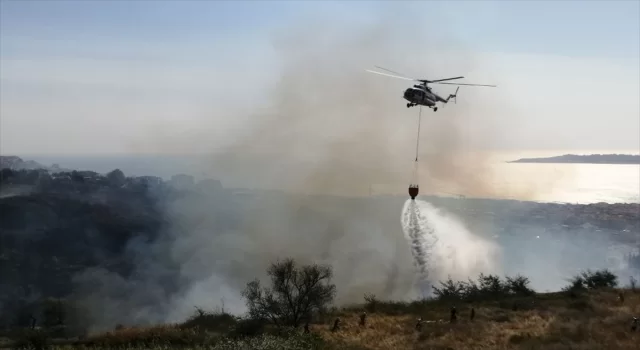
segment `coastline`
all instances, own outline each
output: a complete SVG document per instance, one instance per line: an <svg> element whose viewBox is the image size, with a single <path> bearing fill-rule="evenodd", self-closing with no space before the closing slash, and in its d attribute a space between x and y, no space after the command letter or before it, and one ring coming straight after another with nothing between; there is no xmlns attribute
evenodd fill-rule
<svg viewBox="0 0 640 350"><path fill-rule="evenodd" d="M515 160L505 162L508 163L536 163L559 164L592 164L615 165L640 165L640 155L622 154L591 154L587 155L565 154L560 156L532 158L522 158Z"/></svg>

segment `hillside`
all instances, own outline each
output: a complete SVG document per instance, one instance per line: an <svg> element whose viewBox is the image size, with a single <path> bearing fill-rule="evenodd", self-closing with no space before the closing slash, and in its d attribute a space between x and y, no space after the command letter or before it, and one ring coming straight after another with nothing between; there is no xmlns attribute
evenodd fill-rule
<svg viewBox="0 0 640 350"><path fill-rule="evenodd" d="M30 160L25 161L21 158L17 156L4 156L0 155L0 169L23 170L36 170L40 169L54 172L65 171L72 171L68 169L61 168L56 164L50 167L46 166L34 161Z"/></svg>
<svg viewBox="0 0 640 350"><path fill-rule="evenodd" d="M100 268L126 278L134 272L136 256L128 253L129 246L136 241L155 241L168 226L167 204L180 200L185 194L180 181L187 175L179 176L166 183L155 177L126 177L117 169L105 176L89 171L76 171L51 173L44 169L28 170L13 170L5 168L1 170L0 186L0 272L2 279L0 286L0 328L12 321L6 317L8 312L37 296L58 298L68 296L74 289L74 279L88 268ZM204 195L215 195L224 201L224 195L217 181L205 180L193 186L192 190ZM232 216L227 216L226 221L233 220ZM179 266L171 266L178 272Z"/></svg>
<svg viewBox="0 0 640 350"><path fill-rule="evenodd" d="M523 158L507 162L510 163L566 163L589 164L640 164L640 155L609 154L576 155L572 154L567 154L559 156L542 158Z"/></svg>
<svg viewBox="0 0 640 350"><path fill-rule="evenodd" d="M13 340L6 338L0 347L46 341L54 349L99 348L158 349L174 348L193 349L238 349L242 348L279 349L286 348L294 350L313 349L369 349L373 350L412 349L636 349L640 338L640 329L633 330L633 318L640 314L640 290L618 290L605 288L577 293L561 292L518 297L506 297L469 302L445 300L428 300L409 303L377 301L335 309L315 319L309 327L310 334L305 334L301 326L296 330L281 329L267 325L259 325L218 312L197 314L182 324L147 327L120 327L112 331L79 339L49 338L41 331L26 333ZM451 318L451 306L457 310L455 323ZM341 321L337 330L332 330L336 317ZM360 324L362 312L367 312L364 326Z"/></svg>
<svg viewBox="0 0 640 350"><path fill-rule="evenodd" d="M71 277L89 267L102 267L126 277L131 273L133 257L125 253L130 242L141 240L153 243L164 231L171 230L178 214L183 229L195 229L206 223L208 230L219 233L244 229L247 218L259 219L289 214L281 211L296 202L314 204L300 209L297 216L290 218L292 231L298 227L317 228L312 235L329 238L339 232L328 232L352 220L367 220L390 232L397 230L397 211L406 199L402 197L351 199L332 197L310 199L282 194L264 194L257 191L235 195L233 190L223 188L219 182L207 180L196 183L186 174L167 181L152 177L126 177L117 170L106 176L90 172L63 172L52 174L42 170L4 171L0 189L0 266L5 282L0 304L13 296L44 293L57 298L71 292ZM459 216L476 231L490 235L497 231L505 238L516 237L542 230L548 235L607 235L620 242L634 243L639 232L640 204L598 204L580 205L475 199L460 200L448 198L424 197L428 201ZM350 212L350 218L341 218L339 211ZM325 249L330 249L327 241L320 241Z"/></svg>
<svg viewBox="0 0 640 350"><path fill-rule="evenodd" d="M191 273L205 273L215 267L229 288L239 289L263 269L266 262L281 254L295 253L311 260L331 259L336 249L347 249L348 265L337 261L336 270L342 281L352 280L356 269L381 263L379 248L366 246L377 239L375 235L398 232L398 212L407 198L401 197L348 198L325 196L304 196L251 190L235 191L212 179L196 181L190 175L178 174L168 181L155 177L128 177L117 169L105 175L89 171L51 172L45 169L19 170L3 168L0 179L0 275L0 330L29 326L31 316L42 312L35 302L79 299L93 310L72 313L79 333L99 324L101 330L111 329L121 322L142 327L156 323L176 299L198 288L203 278L185 279ZM639 230L640 204L606 204L574 205L495 200L421 197L435 205L457 215L478 234L490 237L499 231L498 241L511 249L525 244L529 252L535 252L530 238L545 234L554 240L565 239L576 245L578 241L597 239L636 245ZM346 321L343 333L326 332L332 316L310 328L332 342L342 341L377 348L390 344L372 339L385 333L398 344L417 342L418 335L404 328L419 314L428 319L446 316L447 304L431 301L425 304L398 304L388 311L372 313L370 320L375 329L362 332L352 324L358 313L343 303L335 304L344 308L332 311ZM542 327L564 317L571 307L553 309L551 317L542 311L524 311L514 314L527 319L526 324ZM400 286L390 278L389 287L374 289L342 288L343 297L349 300L360 299L363 293L378 293L385 300ZM514 318L488 339L498 348L521 326ZM462 320L449 331L444 325L438 342L461 341L468 333ZM488 303L477 307L478 319L490 320L503 312L504 305ZM571 304L569 298L540 295L538 300ZM399 233L383 244L407 244ZM629 265L640 269L640 256L629 256ZM477 329L497 329L500 321L488 321L487 325ZM184 267L194 268L194 260L206 267L202 270L190 271ZM256 248L239 250L239 241ZM173 334L180 339L197 335L180 333ZM599 310L593 317L614 311ZM466 313L464 304L459 307L461 316ZM39 325L44 316L35 316ZM629 311L638 312L636 305Z"/></svg>

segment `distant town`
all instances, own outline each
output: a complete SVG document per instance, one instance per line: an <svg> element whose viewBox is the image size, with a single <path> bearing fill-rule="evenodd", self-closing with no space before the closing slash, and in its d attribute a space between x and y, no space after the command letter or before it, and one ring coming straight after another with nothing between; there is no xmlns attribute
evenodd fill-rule
<svg viewBox="0 0 640 350"><path fill-rule="evenodd" d="M542 158L522 158L514 161L510 161L507 163L569 163L592 164L640 164L640 155L610 154L603 154L581 155L567 154L559 156Z"/></svg>

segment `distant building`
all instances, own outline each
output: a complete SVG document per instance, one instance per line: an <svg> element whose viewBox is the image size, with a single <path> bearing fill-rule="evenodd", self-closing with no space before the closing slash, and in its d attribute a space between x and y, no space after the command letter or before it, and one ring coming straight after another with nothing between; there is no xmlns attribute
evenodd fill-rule
<svg viewBox="0 0 640 350"><path fill-rule="evenodd" d="M71 178L70 174L66 173L63 173L59 174L54 174L51 178L55 181L67 182L71 182Z"/></svg>
<svg viewBox="0 0 640 350"><path fill-rule="evenodd" d="M189 175L183 174L173 175L169 183L173 187L177 189L189 189L193 187L195 183L194 177Z"/></svg>
<svg viewBox="0 0 640 350"><path fill-rule="evenodd" d="M40 185L44 186L50 184L52 181L52 177L46 170L42 170L40 171L39 172L39 176L37 182L38 185Z"/></svg>
<svg viewBox="0 0 640 350"><path fill-rule="evenodd" d="M205 179L200 181L199 181L197 185L198 190L201 191L208 193L217 192L222 190L224 188L219 180L211 179Z"/></svg>
<svg viewBox="0 0 640 350"><path fill-rule="evenodd" d="M77 171L77 175L81 177L85 181L96 181L102 178L102 176L96 172L92 171Z"/></svg>
<svg viewBox="0 0 640 350"><path fill-rule="evenodd" d="M162 178L155 176L141 176L135 178L137 184L143 184L151 188L155 188L160 186L163 182Z"/></svg>

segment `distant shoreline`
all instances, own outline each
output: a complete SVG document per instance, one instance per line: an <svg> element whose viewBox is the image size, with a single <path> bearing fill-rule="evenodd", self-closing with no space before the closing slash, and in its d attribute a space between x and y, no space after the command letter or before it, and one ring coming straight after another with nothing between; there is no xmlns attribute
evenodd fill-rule
<svg viewBox="0 0 640 350"><path fill-rule="evenodd" d="M640 165L640 155L610 154L600 154L582 155L567 154L559 156L536 158L523 158L516 160L506 162L509 163L545 163L568 164L599 164L616 165L629 164Z"/></svg>

